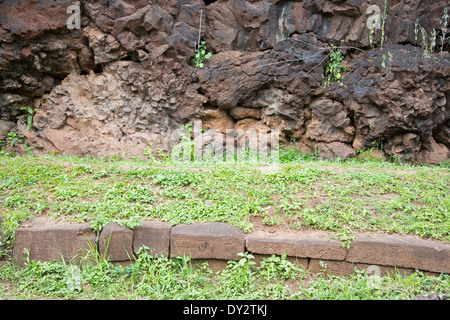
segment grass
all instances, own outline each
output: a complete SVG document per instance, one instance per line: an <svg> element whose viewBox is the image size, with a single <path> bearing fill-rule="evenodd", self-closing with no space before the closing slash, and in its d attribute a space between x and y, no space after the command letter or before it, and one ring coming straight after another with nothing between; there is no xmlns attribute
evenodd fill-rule
<svg viewBox="0 0 450 320"><path fill-rule="evenodd" d="M272 168L245 164L192 163L185 165L165 161L114 158L100 159L63 156L0 156L0 215L6 216L3 228L3 258L7 258L14 241L14 232L25 219L43 214L53 219L88 222L96 232L111 221L133 228L145 219L166 221L174 224L213 221L224 221L250 232L254 228L274 227L300 230L305 229L327 230L345 246L349 245L357 233L369 231L412 235L450 243L450 170L446 162L439 166L423 166L359 158L346 161L319 160L315 154L302 154L292 149L281 151L280 165ZM246 252L240 262L231 262L223 271L215 273L206 265L197 265L186 257L150 259L143 254L129 267L116 266L106 260L74 267L71 263L30 261L26 267L18 269L7 259L0 268L0 297L18 299L49 297L88 299L142 298L161 299L408 299L421 293L450 292L449 276L431 277L418 272L411 275L396 274L377 279L378 286L373 286L373 278L360 271L349 277L337 277L320 274L312 280L303 269L274 256L260 266L256 266Z"/></svg>
<svg viewBox="0 0 450 320"><path fill-rule="evenodd" d="M177 165L166 163L151 163L141 160L102 159L44 156L0 157L0 214L7 217L4 227L7 239L12 242L15 229L27 218L37 215L46 215L50 218L78 222L89 222L94 230L100 231L103 226L112 221L133 228L143 219L167 221L173 224L213 221L223 221L242 228L246 232L251 231L255 224L270 225L292 229L319 229L329 231L348 245L356 233L368 231L416 235L425 238L450 242L450 170L445 166L416 166L376 161L327 161L304 157L295 159L291 153L284 158L289 160L272 170L261 170L255 166L240 164L203 164Z"/></svg>
<svg viewBox="0 0 450 320"><path fill-rule="evenodd" d="M281 257L274 256L263 258L260 264L256 265L251 254L243 253L240 261L230 261L222 271L213 272L206 262L201 263L185 257L172 258L147 256L145 249L132 264L125 266L115 265L105 260L98 260L94 263L73 264L53 261L49 262L29 261L25 267L17 268L11 263L4 263L0 268L0 299L68 299L97 300L124 299L133 300L140 299L163 300L259 300L267 299L276 300L367 300L378 299L401 300L412 299L419 295L430 294L442 295L450 293L450 276L442 274L438 277L429 276L417 271L410 275L403 275L399 273L378 277L367 275L364 270L355 270L355 274L348 277L326 275L322 272L312 277L300 266Z"/></svg>

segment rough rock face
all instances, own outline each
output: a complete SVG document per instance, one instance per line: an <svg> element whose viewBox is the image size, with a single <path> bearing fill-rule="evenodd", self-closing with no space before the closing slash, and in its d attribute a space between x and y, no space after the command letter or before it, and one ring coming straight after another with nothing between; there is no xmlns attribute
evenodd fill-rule
<svg viewBox="0 0 450 320"><path fill-rule="evenodd" d="M425 58L414 33L416 17L427 31L438 29L437 47L440 47L440 20L444 9L442 1L387 1L384 46L380 49L382 30L375 30L370 48L368 21L375 12L367 11L374 1L362 0L325 1L229 0L208 1L208 6L201 0L116 0L110 1L90 0L80 1L80 29L69 29L66 23L71 14L67 12L68 7L78 2L67 0L4 0L0 5L0 140L11 130L24 135L36 153L57 150L64 154L104 156L119 154L142 156L148 144L168 150L176 143L172 134L183 125L198 120L202 120L205 138L224 134L227 129L254 129L260 132L280 131L283 142L294 141L305 152L317 151L324 157L350 158L358 150L377 145L387 154L404 161L436 163L450 159L450 59L447 45L429 58ZM343 44L346 70L342 85L336 83L324 89L321 82L329 59L330 45ZM197 72L190 62L199 34L200 16L202 20L201 38L213 54ZM26 105L35 108L32 127L27 131L21 108ZM384 0L377 4L383 13Z"/></svg>

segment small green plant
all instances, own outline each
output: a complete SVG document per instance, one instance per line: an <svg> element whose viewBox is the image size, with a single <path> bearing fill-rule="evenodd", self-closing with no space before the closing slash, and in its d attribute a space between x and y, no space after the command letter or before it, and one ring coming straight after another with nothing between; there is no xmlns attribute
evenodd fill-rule
<svg viewBox="0 0 450 320"><path fill-rule="evenodd" d="M206 48L206 43L205 41L201 41L197 48L196 48L194 57L192 58L192 62L196 68L202 69L204 66L204 60L207 59L211 58L212 54L212 53L207 51Z"/></svg>
<svg viewBox="0 0 450 320"><path fill-rule="evenodd" d="M23 110L27 112L26 119L27 117L27 130L30 130L32 125L33 116L35 112L31 107L22 107L21 110ZM19 118L25 117L25 115L21 116Z"/></svg>
<svg viewBox="0 0 450 320"><path fill-rule="evenodd" d="M386 68L386 59L388 58L389 63L391 63L393 59L393 56L389 51L387 55L383 53L382 55L382 59L381 66L384 68Z"/></svg>
<svg viewBox="0 0 450 320"><path fill-rule="evenodd" d="M384 3L384 9L382 14L381 15L381 26L379 20L380 16L378 15L377 15L375 19L372 20L372 27L370 28L369 35L369 44L371 49L374 49L375 45L376 45L375 40L378 39L378 34L377 29L381 29L381 33L380 46L382 50L384 44L386 40L385 32L385 28L387 17L387 0L385 0ZM378 14L380 9L377 7Z"/></svg>
<svg viewBox="0 0 450 320"><path fill-rule="evenodd" d="M426 31L423 27L420 27L420 30L422 38L422 46L424 54L424 57L431 57L434 51L434 49L436 41L436 33L435 29L432 30L431 35L431 36L428 35Z"/></svg>
<svg viewBox="0 0 450 320"><path fill-rule="evenodd" d="M195 161L195 143L192 139L193 133L193 126L191 123L187 123L179 129L183 131L180 138L180 142L172 148L171 154L172 160L176 161L180 160L189 161Z"/></svg>
<svg viewBox="0 0 450 320"><path fill-rule="evenodd" d="M330 54L330 61L325 71L325 76L323 80L323 87L327 87L334 82L339 82L342 86L342 76L341 72L346 72L346 68L341 65L344 59L344 55L342 49L334 46L335 45L331 44L332 50Z"/></svg>
<svg viewBox="0 0 450 320"><path fill-rule="evenodd" d="M212 56L212 52L207 52L206 47L206 42L201 40L202 24L202 18L203 10L200 10L199 29L198 37L198 41L195 45L194 57L191 60L195 67L195 72L192 76L197 76L198 69L200 69L204 67L204 59L208 59Z"/></svg>
<svg viewBox="0 0 450 320"><path fill-rule="evenodd" d="M302 278L306 275L304 269L294 263L287 260L287 254L283 253L280 257L273 254L269 257L261 259L259 270L259 277L265 281L276 281L281 279L284 280L289 280L297 278Z"/></svg>
<svg viewBox="0 0 450 320"><path fill-rule="evenodd" d="M18 135L17 133L13 132L9 132L7 136L7 140L9 141L10 147L15 147L13 146L17 143L22 143L23 141L24 136L22 134Z"/></svg>
<svg viewBox="0 0 450 320"><path fill-rule="evenodd" d="M148 157L150 163L157 163L159 162L155 156L154 153L155 153L154 151L153 142L149 142L147 148L146 146L146 150L144 152L144 156Z"/></svg>

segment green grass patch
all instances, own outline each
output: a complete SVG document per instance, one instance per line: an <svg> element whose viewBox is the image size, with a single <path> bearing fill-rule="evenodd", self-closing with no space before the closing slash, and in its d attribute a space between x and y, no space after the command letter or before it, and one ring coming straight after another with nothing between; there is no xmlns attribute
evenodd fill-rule
<svg viewBox="0 0 450 320"><path fill-rule="evenodd" d="M94 230L99 230L109 222L116 222L133 229L142 220L161 220L175 224L214 221L224 221L241 228L246 232L250 232L256 223L294 229L318 229L330 231L347 246L358 232L372 231L413 235L450 243L450 169L444 166L415 166L376 161L327 161L304 157L296 158L290 153L282 164L269 170L262 170L255 166L243 164L197 164L181 165L168 162L157 163L136 159L102 159L46 156L42 157L27 156L15 157L0 156L0 215L7 216L3 228L4 243L11 244L14 237L14 230L27 218L43 214L55 219L79 222L89 222Z"/></svg>
<svg viewBox="0 0 450 320"><path fill-rule="evenodd" d="M115 222L133 229L144 219L166 221L174 224L213 221L223 221L249 232L258 224L291 229L325 229L348 246L358 232L368 231L414 235L450 243L450 168L446 164L432 167L356 159L347 161L324 161L315 156L296 153L289 149L282 154L280 166L259 168L254 165L226 163L222 164L206 163L175 164L168 161L111 158L107 159L83 158L47 155L42 157L26 156L16 157L0 156L0 214L6 217L2 229L3 258L8 257L14 240L14 232L26 218L44 214L52 219L89 223L97 232L110 222ZM418 271L408 275L398 273L375 278L358 269L352 276L340 277L320 273L312 277L303 267L276 256L265 258L258 267L249 253L243 253L241 261L230 261L224 270L214 273L207 264L185 258L149 257L143 250L135 259L134 263L128 266L114 265L94 253L87 254L81 263L28 261L24 268L15 267L8 258L0 263L0 299L37 299L41 298L74 299L246 299L411 299L420 294L449 294L450 280L448 274L433 278Z"/></svg>
<svg viewBox="0 0 450 320"><path fill-rule="evenodd" d="M0 267L0 299L73 299L96 300L123 299L134 300L139 299L162 300L260 300L264 299L285 300L375 300L379 299L400 300L412 299L422 294L448 294L450 290L450 276L442 274L437 277L429 276L417 271L408 275L397 272L383 276L367 275L365 271L356 269L354 274L349 276L331 276L321 272L312 276L299 264L286 260L285 256L274 256L263 258L260 264L256 265L251 254L243 253L239 261L229 261L225 268L216 272L212 271L207 262L193 261L188 257L167 258L163 256L151 257L143 250L135 259L134 263L126 266L112 263L100 258L82 260L76 264L54 261L48 262L28 261L25 267L19 268L10 262L4 262ZM88 253L84 258L90 258Z"/></svg>

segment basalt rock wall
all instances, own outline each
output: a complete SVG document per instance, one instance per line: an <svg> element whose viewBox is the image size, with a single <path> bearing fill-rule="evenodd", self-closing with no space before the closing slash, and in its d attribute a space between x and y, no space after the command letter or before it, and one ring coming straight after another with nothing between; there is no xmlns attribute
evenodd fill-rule
<svg viewBox="0 0 450 320"><path fill-rule="evenodd" d="M203 1L199 0L146 1L140 0L87 0L78 2L70 0L2 0L0 7L0 140L11 130L24 135L27 145L34 147L33 152L59 151L63 154L106 156L119 154L141 156L149 145L169 151L175 142L172 133L187 123L201 119L205 136L224 135L227 129L253 129L264 132L279 130L284 143L293 142L305 152L318 151L325 157L350 158L358 150L375 146L402 161L436 163L450 159L450 60L448 38L443 45L440 41L443 34L441 21L445 4L441 1L387 0L383 27L371 33L367 23L378 13L368 8L376 4L382 16L385 5L382 0L308 0L304 1L234 0ZM325 88L322 83L332 45L341 46L345 57L342 83L334 83ZM425 57L420 34L414 33L416 18L429 35L435 27L437 37L435 54ZM191 63L199 33L201 20L201 37L212 57L204 62L204 67L197 70ZM67 22L74 12L66 9L74 5L79 8L80 28L69 29ZM31 128L27 128L27 113L22 106L31 106L35 111Z"/></svg>

